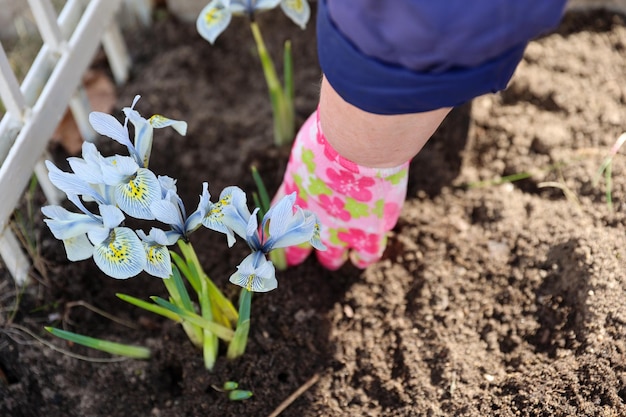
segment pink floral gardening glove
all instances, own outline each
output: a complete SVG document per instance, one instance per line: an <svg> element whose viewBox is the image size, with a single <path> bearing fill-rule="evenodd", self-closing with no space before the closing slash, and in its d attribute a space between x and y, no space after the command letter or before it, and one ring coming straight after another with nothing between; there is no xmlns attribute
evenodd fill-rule
<svg viewBox="0 0 626 417"><path fill-rule="evenodd" d="M380 259L386 246L387 234L395 225L406 197L408 162L398 167L382 169L362 167L340 156L327 141L320 127L318 110L308 118L297 134L283 181L275 199L297 191L297 204L315 213L319 218L321 225L321 240L329 249L315 252L322 266L335 271L349 258L356 267L364 268ZM286 248L287 263L292 266L303 262L312 250L309 245Z"/></svg>

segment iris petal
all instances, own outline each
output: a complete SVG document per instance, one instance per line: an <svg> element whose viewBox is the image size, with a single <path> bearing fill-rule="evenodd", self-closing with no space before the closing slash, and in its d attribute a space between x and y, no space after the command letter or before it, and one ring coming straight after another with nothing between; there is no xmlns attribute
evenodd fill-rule
<svg viewBox="0 0 626 417"><path fill-rule="evenodd" d="M123 111L134 126L135 129L134 146L137 152L139 160L136 162L144 167L148 167L149 160L151 152L153 140L153 129L149 122L136 111L126 107Z"/></svg>
<svg viewBox="0 0 626 417"><path fill-rule="evenodd" d="M143 244L137 236L130 228L118 227L111 231L108 238L94 248L93 258L96 264L103 272L112 277L118 279L127 279L140 273L144 268L147 262Z"/></svg>
<svg viewBox="0 0 626 417"><path fill-rule="evenodd" d="M139 168L139 166L135 160L131 157L115 155L110 157L104 158L103 162L101 166L103 178L103 182L107 185L111 185L115 186L124 181L130 176L135 174Z"/></svg>
<svg viewBox="0 0 626 417"><path fill-rule="evenodd" d="M144 247L146 255L146 264L144 270L151 275L162 278L169 278L172 270L170 252L166 246L154 244L148 244L144 242Z"/></svg>
<svg viewBox="0 0 626 417"><path fill-rule="evenodd" d="M73 213L59 206L46 206L41 209L43 214L49 218L44 220L50 229L55 238L62 240L69 239L85 234L91 229L102 226L98 218L83 214Z"/></svg>
<svg viewBox="0 0 626 417"><path fill-rule="evenodd" d="M150 209L156 220L169 225L181 231L184 229L183 219L177 205L167 200L158 200L151 204Z"/></svg>
<svg viewBox="0 0 626 417"><path fill-rule="evenodd" d="M282 0L257 0L255 5L254 6L254 10L258 10L259 11L272 9L276 7L280 2Z"/></svg>
<svg viewBox="0 0 626 417"><path fill-rule="evenodd" d="M128 135L128 133L124 126L114 117L108 114L100 112L90 112L89 119L90 123L96 132L102 135L107 136L126 146L132 150L133 146Z"/></svg>
<svg viewBox="0 0 626 417"><path fill-rule="evenodd" d="M180 135L185 136L187 131L187 122L183 121L171 119L158 114L154 114L156 115L151 116L149 120L150 125L156 128L163 128L171 126L174 130L180 134Z"/></svg>
<svg viewBox="0 0 626 417"><path fill-rule="evenodd" d="M139 168L135 176L126 182L115 187L115 199L120 209L129 215L136 218L141 219L151 220L155 218L150 209L151 205L160 199L161 192L159 183L154 173L145 168Z"/></svg>
<svg viewBox="0 0 626 417"><path fill-rule="evenodd" d="M273 264L267 260L262 252L256 251L246 257L237 268L237 272L233 273L229 280L232 283L240 286L254 292L267 292L276 288L278 284L275 275L275 268Z"/></svg>
<svg viewBox="0 0 626 417"><path fill-rule="evenodd" d="M212 44L213 44L218 36L224 31L231 21L232 15L230 10L219 0L213 0L208 5L203 8L198 17L196 23L196 28L200 35Z"/></svg>
<svg viewBox="0 0 626 417"><path fill-rule="evenodd" d="M49 172L48 176L51 182L59 189L69 195L83 195L88 196L101 203L104 203L104 198L92 187L84 180L75 174L64 172L59 169L51 161L45 161L45 164Z"/></svg>
<svg viewBox="0 0 626 417"><path fill-rule="evenodd" d="M306 0L282 0L280 3L281 8L286 15L295 23L303 29L305 29L306 25L310 18L310 6Z"/></svg>
<svg viewBox="0 0 626 417"><path fill-rule="evenodd" d="M84 260L90 258L93 254L93 246L88 239L86 233L72 238L63 239L64 248L65 248L68 260L73 261L77 261Z"/></svg>

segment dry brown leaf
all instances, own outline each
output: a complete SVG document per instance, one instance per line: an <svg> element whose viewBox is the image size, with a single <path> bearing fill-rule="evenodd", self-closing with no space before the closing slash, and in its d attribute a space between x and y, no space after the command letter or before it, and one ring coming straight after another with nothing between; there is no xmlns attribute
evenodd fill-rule
<svg viewBox="0 0 626 417"><path fill-rule="evenodd" d="M98 111L108 113L112 110L116 102L117 98L115 86L110 77L104 72L100 70L90 70L83 76L83 83L92 111ZM68 109L52 136L52 140L60 144L68 154L73 155L79 154L82 147L83 139L76 122L70 110Z"/></svg>

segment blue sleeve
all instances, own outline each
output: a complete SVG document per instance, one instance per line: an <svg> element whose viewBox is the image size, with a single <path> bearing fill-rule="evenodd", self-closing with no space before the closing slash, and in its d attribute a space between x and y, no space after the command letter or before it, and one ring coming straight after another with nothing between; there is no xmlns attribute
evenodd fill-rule
<svg viewBox="0 0 626 417"><path fill-rule="evenodd" d="M445 1L421 0L396 0L392 1L370 0L349 1L343 0L319 0L317 20L318 54L322 70L329 82L343 99L368 112L379 114L397 114L412 113L459 105L479 95L504 89L515 71L529 40L555 27L560 21L566 0L472 0L449 0Z"/></svg>

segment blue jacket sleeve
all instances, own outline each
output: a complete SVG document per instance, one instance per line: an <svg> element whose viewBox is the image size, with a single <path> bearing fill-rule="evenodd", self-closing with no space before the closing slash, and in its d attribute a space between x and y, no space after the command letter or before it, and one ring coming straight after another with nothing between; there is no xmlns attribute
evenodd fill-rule
<svg viewBox="0 0 626 417"><path fill-rule="evenodd" d="M450 0L444 1L422 0L396 0L392 1L370 0L349 1L343 0L319 0L317 20L318 54L322 70L329 82L344 100L368 112L379 114L400 114L420 112L459 105L479 95L504 89L515 71L529 40L555 27L561 19L566 0L472 0Z"/></svg>

